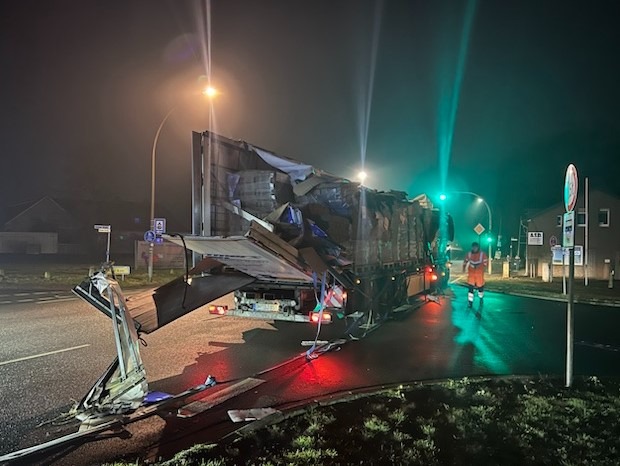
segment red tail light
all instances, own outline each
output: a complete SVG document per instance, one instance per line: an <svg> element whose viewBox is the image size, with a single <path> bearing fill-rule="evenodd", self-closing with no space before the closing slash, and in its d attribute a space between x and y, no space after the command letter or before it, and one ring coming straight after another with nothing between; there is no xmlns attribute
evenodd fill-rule
<svg viewBox="0 0 620 466"><path fill-rule="evenodd" d="M211 314L222 315L226 314L227 310L228 310L228 306L216 305L210 305L209 308L209 313Z"/></svg>
<svg viewBox="0 0 620 466"><path fill-rule="evenodd" d="M311 312L310 315L310 321L314 323L318 323L319 322L320 314L319 312ZM331 313L324 311L323 310L323 314L322 318L323 322L327 323L331 322L332 318Z"/></svg>

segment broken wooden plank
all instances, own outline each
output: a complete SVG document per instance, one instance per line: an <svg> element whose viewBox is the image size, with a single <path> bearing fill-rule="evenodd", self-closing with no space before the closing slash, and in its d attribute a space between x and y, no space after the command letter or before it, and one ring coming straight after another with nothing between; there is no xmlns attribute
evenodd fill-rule
<svg viewBox="0 0 620 466"><path fill-rule="evenodd" d="M230 410L227 412L231 420L236 423L241 422L246 422L259 420L276 413L281 412L273 408L252 408L254 409L234 410Z"/></svg>
<svg viewBox="0 0 620 466"><path fill-rule="evenodd" d="M188 404L178 409L177 416L183 418L191 418L220 404L228 400L248 391L264 383L265 381L261 379L251 378L247 378L218 391L218 392Z"/></svg>

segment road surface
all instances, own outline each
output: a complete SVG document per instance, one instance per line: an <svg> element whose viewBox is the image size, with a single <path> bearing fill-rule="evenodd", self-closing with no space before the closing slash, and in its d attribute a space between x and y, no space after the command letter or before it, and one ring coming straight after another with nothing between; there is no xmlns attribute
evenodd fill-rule
<svg viewBox="0 0 620 466"><path fill-rule="evenodd" d="M267 382L256 389L211 411L188 420L154 417L131 426L132 440L112 439L83 446L61 459L58 464L83 464L103 462L114 454L168 456L176 449L194 442L208 440L233 427L226 419L225 409L267 406L283 407L336 392L405 381L490 374L561 374L564 369L565 305L561 303L487 293L481 319L466 309L466 290L455 286L452 293L438 304L430 302L416 311L385 324L363 340L347 343L339 352L329 353L308 363L301 361L282 368L264 377ZM57 436L63 429L46 426L34 429L42 421L52 419L70 407L71 399L80 399L115 356L109 319L79 301L39 304L27 303L0 305L0 336L5 343L0 350L0 377L3 383L0 399L2 423L0 448L4 453L45 439L46 432ZM149 346L141 350L152 389L174 393L202 382L210 373L222 381L251 375L301 352L300 340L312 339L315 327L308 324L276 323L211 316L201 309L146 338ZM575 325L575 374L620 375L620 309L577 305ZM334 324L323 337L335 337L343 328Z"/></svg>

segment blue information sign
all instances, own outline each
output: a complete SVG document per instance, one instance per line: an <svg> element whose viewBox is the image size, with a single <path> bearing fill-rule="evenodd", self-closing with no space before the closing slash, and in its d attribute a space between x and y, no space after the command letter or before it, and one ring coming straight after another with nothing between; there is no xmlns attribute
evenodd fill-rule
<svg viewBox="0 0 620 466"><path fill-rule="evenodd" d="M153 243L156 241L156 235L154 231L150 230L148 231L146 231L144 235L144 240L148 242Z"/></svg>

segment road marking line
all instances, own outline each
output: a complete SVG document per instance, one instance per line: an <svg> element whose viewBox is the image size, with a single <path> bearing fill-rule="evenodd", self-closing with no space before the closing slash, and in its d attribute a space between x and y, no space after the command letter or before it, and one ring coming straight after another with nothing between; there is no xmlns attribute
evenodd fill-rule
<svg viewBox="0 0 620 466"><path fill-rule="evenodd" d="M15 359L2 362L0 362L0 366L22 361L33 359L46 356L60 353L88 347L91 345L89 344L86 344L73 347L57 350L39 354L20 358Z"/></svg>
<svg viewBox="0 0 620 466"><path fill-rule="evenodd" d="M620 347L616 347L612 345L607 344L595 343L584 341L577 341L576 344L579 345L590 347L598 349L616 352L620 352Z"/></svg>
<svg viewBox="0 0 620 466"><path fill-rule="evenodd" d="M57 298L53 300L44 300L46 301L40 300L35 303L39 305L44 304L55 303L62 302L73 301L77 299L76 297L67 297L65 298Z"/></svg>
<svg viewBox="0 0 620 466"><path fill-rule="evenodd" d="M24 299L18 300L15 302L20 303L32 302L35 300L32 298L28 298L30 299Z"/></svg>

